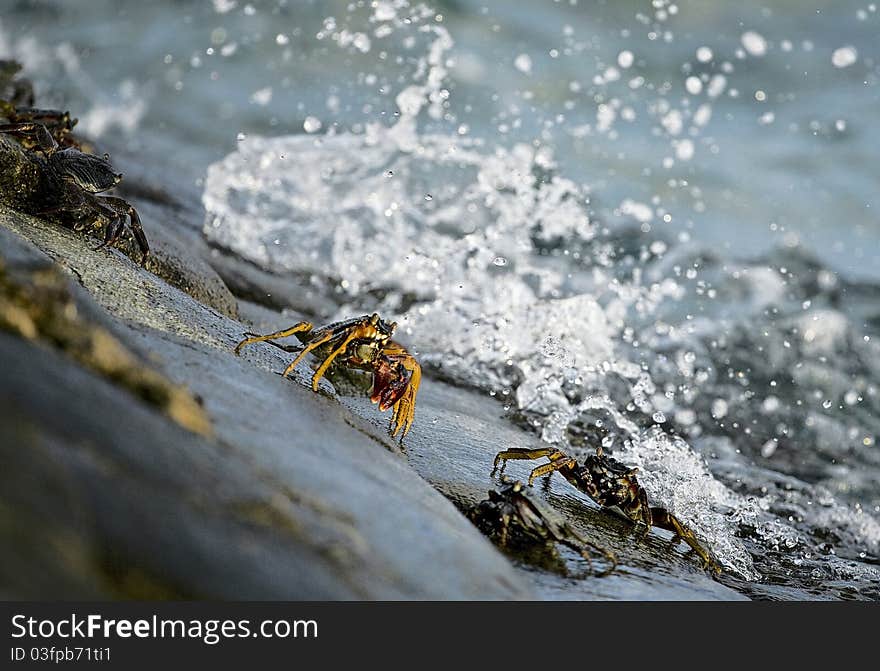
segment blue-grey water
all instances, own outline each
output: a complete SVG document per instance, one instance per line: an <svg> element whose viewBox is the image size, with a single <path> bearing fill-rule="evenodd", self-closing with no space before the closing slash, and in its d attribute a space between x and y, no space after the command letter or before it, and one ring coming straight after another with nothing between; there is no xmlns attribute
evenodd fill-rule
<svg viewBox="0 0 880 671"><path fill-rule="evenodd" d="M437 374L493 395L515 422L572 453L598 442L639 468L648 493L694 525L729 571L746 581L795 587L823 597L879 598L880 563L880 164L880 6L871 2L585 2L301 2L292 1L1 2L0 55L17 57L50 103L74 110L85 134L126 142L204 195L208 239L270 269L313 273L315 287L337 296L341 314L377 309L398 317L424 363Z"/></svg>

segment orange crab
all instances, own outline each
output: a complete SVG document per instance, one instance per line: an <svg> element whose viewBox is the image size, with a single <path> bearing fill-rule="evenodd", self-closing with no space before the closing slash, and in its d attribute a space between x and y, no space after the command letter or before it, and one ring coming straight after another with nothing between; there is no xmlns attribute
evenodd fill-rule
<svg viewBox="0 0 880 671"><path fill-rule="evenodd" d="M304 346L282 374L286 377L310 351L323 360L312 377L312 389L317 392L319 382L334 362L357 369L371 371L373 378L371 401L378 404L381 412L393 407L389 431L393 437L402 431L401 438L409 432L414 418L415 402L421 379L421 367L415 359L403 346L391 339L397 324L381 319L377 313L334 323L315 329L311 322L303 321L289 328L266 335L251 334L235 346L237 356L245 346L257 342L273 341L295 335ZM273 343L286 351L296 350Z"/></svg>

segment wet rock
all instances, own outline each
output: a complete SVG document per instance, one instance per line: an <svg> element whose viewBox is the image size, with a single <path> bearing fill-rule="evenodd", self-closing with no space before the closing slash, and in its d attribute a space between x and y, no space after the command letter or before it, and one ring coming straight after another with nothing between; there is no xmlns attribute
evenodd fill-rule
<svg viewBox="0 0 880 671"><path fill-rule="evenodd" d="M0 333L0 460L0 593L9 598L183 597L257 599L519 598L531 595L525 579L448 502L411 469L392 442L371 421L350 413L326 391L315 395L307 386L310 370L302 365L294 382L277 375L288 359L270 346L255 346L239 359L230 349L248 327L195 300L113 249L95 250L91 240L72 231L6 210L0 210L0 225L25 238L78 280L110 325L107 330L174 383L189 387L211 422L212 438L188 431L113 379L98 374L61 350L8 333ZM7 259L30 255L2 238L0 244Z"/></svg>
<svg viewBox="0 0 880 671"><path fill-rule="evenodd" d="M214 248L210 257L210 264L237 297L274 310L290 310L327 317L339 307L322 292L309 286L308 278L291 274L280 275L268 272L226 250Z"/></svg>
<svg viewBox="0 0 880 671"><path fill-rule="evenodd" d="M281 483L272 482L228 450L177 428L101 379L77 367L54 352L40 352L27 343L4 334L0 336L0 356L8 373L0 382L1 407L0 442L3 462L0 522L4 549L0 575L3 592L15 598L339 598L365 595L343 581L321 556L317 543L303 537L315 527L322 529L327 547L343 549L353 540L363 542L351 526L315 511L289 495Z"/></svg>
<svg viewBox="0 0 880 671"><path fill-rule="evenodd" d="M206 305L229 317L238 318L238 301L218 274L204 259L202 254L208 247L173 212L152 203L132 200L144 221L152 224L148 233L151 252L144 265L146 269ZM126 238L116 246L137 263L141 260L140 252L132 239Z"/></svg>
<svg viewBox="0 0 880 671"><path fill-rule="evenodd" d="M116 383L159 409L184 428L205 435L211 434L210 423L200 405L182 386L174 384L136 355L104 326L107 321L85 293L74 286L72 279L47 257L8 231L0 229L0 329L29 340L44 343L59 350L83 366Z"/></svg>

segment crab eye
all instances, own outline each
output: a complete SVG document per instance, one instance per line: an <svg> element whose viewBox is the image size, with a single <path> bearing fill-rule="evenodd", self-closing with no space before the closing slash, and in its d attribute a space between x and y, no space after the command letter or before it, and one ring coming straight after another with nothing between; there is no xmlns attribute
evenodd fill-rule
<svg viewBox="0 0 880 671"><path fill-rule="evenodd" d="M391 322L391 323L389 327L390 332L393 333L395 330L397 326L397 322L395 321L396 322Z"/></svg>
<svg viewBox="0 0 880 671"><path fill-rule="evenodd" d="M371 325L375 327L378 323L379 319L379 315L377 313L373 313L370 317L369 321Z"/></svg>

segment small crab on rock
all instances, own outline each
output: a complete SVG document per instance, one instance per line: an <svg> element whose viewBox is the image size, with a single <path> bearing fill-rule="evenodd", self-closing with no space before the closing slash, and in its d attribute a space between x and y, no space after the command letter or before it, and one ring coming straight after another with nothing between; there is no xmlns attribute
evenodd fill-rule
<svg viewBox="0 0 880 671"><path fill-rule="evenodd" d="M488 498L470 507L466 513L469 519L484 533L502 547L507 547L512 544L521 545L532 543L545 544L557 543L570 547L581 555L592 569L591 549L603 555L609 567L596 574L601 577L612 572L618 563L614 553L584 539L563 519L525 488L522 483L503 476L499 489L488 491Z"/></svg>
<svg viewBox="0 0 880 671"><path fill-rule="evenodd" d="M421 379L421 367L412 355L401 345L392 339L397 322L388 322L373 314L334 323L316 329L311 322L303 321L289 328L266 335L250 334L236 345L234 352L238 355L244 346L259 342L267 342L289 352L300 351L282 374L287 377L306 354L311 353L323 360L312 376L312 390L317 391L320 380L334 363L372 373L371 401L378 404L381 412L393 407L389 432L393 437L402 431L401 438L408 433L414 419L415 401ZM284 346L272 341L295 335L303 344L302 348Z"/></svg>
<svg viewBox="0 0 880 671"><path fill-rule="evenodd" d="M81 151L68 134L73 123L67 114L42 110L15 111L15 119L25 118L30 120L0 123L0 203L27 214L49 217L74 230L82 230L93 226L104 230L102 247L116 243L124 232L126 222L146 262L150 249L137 212L126 200L115 196L98 195L116 186L123 176L115 171L106 154L102 157ZM50 128L32 118L47 121L51 118L57 122ZM9 119L9 114L0 109L4 118Z"/></svg>
<svg viewBox="0 0 880 671"><path fill-rule="evenodd" d="M638 469L627 467L622 463L604 454L602 448L598 447L595 455L589 455L582 464L555 448L513 448L500 452L495 456L493 474L501 463L502 469L508 460L533 460L545 457L550 461L533 469L529 476L529 486L537 478L557 471L575 487L601 506L614 510L633 523L644 525L646 533L653 526L672 531L676 540L680 539L687 543L701 559L704 568L720 574L721 568L713 557L700 543L693 532L665 508L650 506L646 492L635 477Z"/></svg>

